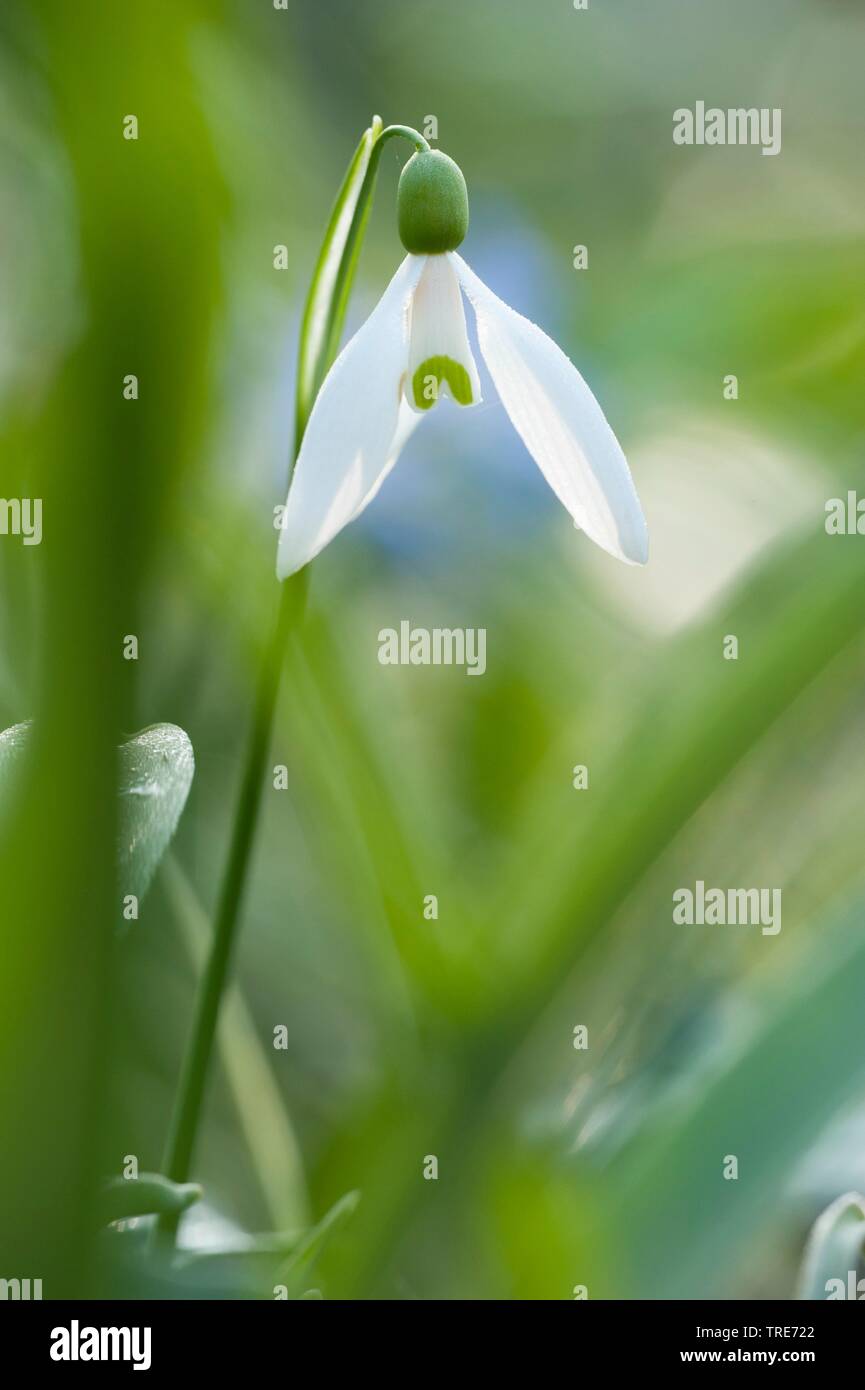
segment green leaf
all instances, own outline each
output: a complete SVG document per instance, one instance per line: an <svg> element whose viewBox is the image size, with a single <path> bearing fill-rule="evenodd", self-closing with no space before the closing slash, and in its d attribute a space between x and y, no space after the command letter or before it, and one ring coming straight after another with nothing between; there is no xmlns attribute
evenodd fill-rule
<svg viewBox="0 0 865 1390"><path fill-rule="evenodd" d="M0 733L0 814L4 814L13 801L17 781L23 764L25 751L29 743L32 721L28 720L10 727Z"/></svg>
<svg viewBox="0 0 865 1390"><path fill-rule="evenodd" d="M118 870L122 893L142 898L171 839L186 802L194 774L194 757L191 742L183 730L173 724L159 724L148 727L122 744L118 752L119 803ZM31 737L32 720L12 726L0 733L0 807L6 805Z"/></svg>
<svg viewBox="0 0 865 1390"><path fill-rule="evenodd" d="M154 1248L139 1247L128 1267L133 1277L154 1276L168 1292L162 1292L161 1297L212 1299L269 1299L275 1297L276 1271L302 1238L302 1232L297 1230L241 1236L227 1245L180 1251L158 1244Z"/></svg>
<svg viewBox="0 0 865 1390"><path fill-rule="evenodd" d="M848 1044L860 1018L865 987L865 939L862 928L864 902L849 904L838 921L814 923L811 950L803 954L797 975L781 996L770 984L742 1002L751 1021L725 1051L723 1064L670 1113L647 1112L626 1149L608 1169L618 1194L615 1220L637 1281L651 1281L654 1298L722 1297L749 1248L778 1209L779 1195L794 1163L844 1105L860 1092L865 1076L865 1058ZM728 1153L738 1158L737 1181L724 1181L721 1167ZM810 1044L802 1047L803 1026Z"/></svg>
<svg viewBox="0 0 865 1390"><path fill-rule="evenodd" d="M838 1296L847 1298L849 1277L852 1271L855 1286L865 1254L865 1199L860 1195L852 1192L839 1197L821 1213L811 1230L803 1256L797 1297L801 1300L825 1300L829 1295L829 1282L835 1280L840 1281L844 1289Z"/></svg>
<svg viewBox="0 0 865 1390"><path fill-rule="evenodd" d="M233 1247L182 1253L173 1261L173 1268L184 1287L197 1289L198 1296L273 1297L278 1288L291 1299L321 1299L321 1291L307 1287L305 1276L326 1242L351 1214L357 1205L357 1194L352 1193L340 1200L318 1225L305 1231L287 1231L249 1237L244 1243Z"/></svg>
<svg viewBox="0 0 865 1390"><path fill-rule="evenodd" d="M123 744L119 749L120 817L118 852L120 885L123 895L133 894L140 899L146 892L155 871L171 839L187 799L194 772L194 757L190 740L183 730L172 724L160 724L149 727Z"/></svg>
<svg viewBox="0 0 865 1390"><path fill-rule="evenodd" d="M309 291L302 323L298 366L296 414L298 446L316 395L335 353L345 315L350 286L370 208L375 175L375 163L371 157L382 126L381 119L375 115L371 125L364 133L335 200Z"/></svg>
<svg viewBox="0 0 865 1390"><path fill-rule="evenodd" d="M99 1207L101 1224L132 1217L164 1213L181 1213L201 1198L203 1189L197 1184L176 1184L159 1174L145 1173L136 1179L114 1178L106 1182L100 1194Z"/></svg>
<svg viewBox="0 0 865 1390"><path fill-rule="evenodd" d="M566 1301L586 1297L577 1293L577 1286L584 1285L590 1298L610 1297L615 1286L609 1270L603 1268L607 1251L599 1230L597 1193L590 1184L581 1184L557 1154L537 1148L522 1152L502 1138L489 1147L488 1167L483 1170L484 1203L480 1204L479 1220L489 1223L488 1248L496 1250L496 1262L507 1282L496 1291L496 1296L515 1301Z"/></svg>
<svg viewBox="0 0 865 1390"><path fill-rule="evenodd" d="M642 714L622 737L615 764L606 769L606 790L579 838L566 817L560 827L545 826L543 843L518 843L514 864L533 863L533 874L504 880L489 919L487 952L505 950L510 958L500 960L489 998L490 1015L512 1016L506 1026L518 1031L539 1016L590 940L623 904L630 892L698 810L808 686L865 627L862 593L865 558L855 545L826 546L822 528L795 544L779 546L700 626L665 646L653 682L647 684ZM702 657L720 622L725 632L737 633L753 657L737 682L719 682ZM686 673L671 690L669 670Z"/></svg>
<svg viewBox="0 0 865 1390"><path fill-rule="evenodd" d="M344 1226L354 1213L360 1201L360 1192L348 1192L336 1202L319 1222L303 1235L292 1254L278 1272L277 1283L286 1284L291 1295L292 1290L299 1290L325 1247Z"/></svg>
<svg viewBox="0 0 865 1390"><path fill-rule="evenodd" d="M487 981L473 1018L490 1032L469 1049L462 1071L463 1099L428 1145L431 1151L446 1140L449 1124L482 1133L496 1107L504 1075L515 1075L536 1026L584 954L693 817L836 658L865 632L862 598L865 557L853 538L828 547L818 530L797 544L781 544L702 621L660 649L655 677L646 683L641 709L612 752L590 817L575 830L573 812L552 824L546 811L548 785L540 797L538 818L523 837L511 836L513 877L503 871L472 956L486 962ZM640 1198L627 1214L641 1275L665 1284L665 1297L686 1297L690 1288L717 1283L784 1171L807 1146L816 1124L828 1122L862 1072L839 1067L837 1057L846 1055L845 1030L855 1029L865 985L865 958L853 952L801 1016L826 1020L826 1047L800 1058L801 1015L782 1018L776 1033L759 1040L753 1072L749 1060L722 1079L700 1118L665 1130L671 1153L638 1176L628 1163L628 1181ZM379 1212L379 1240L371 1239L349 1277L349 1297L370 1286L392 1256L392 1244L417 1198L413 1176L380 1169L380 1119L375 1108L387 1082L369 1106L368 1166L358 1168L358 1115L342 1140L342 1168L334 1176L334 1146L329 1156L328 1180L361 1180L367 1201ZM748 1181L734 1185L750 1199L735 1203L735 1218L716 1219L718 1155L737 1150L729 1132L753 1134L758 1125L764 1142ZM704 656L718 631L737 633L751 656L734 681L719 680ZM812 989L821 978L826 955L809 970ZM690 1174L697 1196L680 1197L680 1186ZM705 1164L692 1164L695 1146L706 1149ZM795 1090L790 1077L791 1057L801 1069ZM706 1215L696 1239L695 1212ZM683 674L672 684L670 669Z"/></svg>
<svg viewBox="0 0 865 1390"><path fill-rule="evenodd" d="M26 745L32 721L27 721L10 727L0 733L0 778L4 778L17 765Z"/></svg>

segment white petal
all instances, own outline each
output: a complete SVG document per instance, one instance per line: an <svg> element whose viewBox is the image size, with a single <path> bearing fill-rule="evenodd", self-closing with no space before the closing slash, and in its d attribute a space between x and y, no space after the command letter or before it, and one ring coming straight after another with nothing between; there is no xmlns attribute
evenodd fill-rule
<svg viewBox="0 0 865 1390"><path fill-rule="evenodd" d="M456 273L447 255L437 254L428 257L412 301L410 313L410 343L408 372L405 385L406 397L413 408L424 411L430 408L444 390L461 405L476 404L480 399L480 384L475 362L469 346L462 297Z"/></svg>
<svg viewBox="0 0 865 1390"><path fill-rule="evenodd" d="M308 563L369 503L395 463L407 435L402 392L408 349L408 304L424 267L424 257L406 256L375 309L335 361L322 386L311 413L293 475L278 546L277 575L282 580Z"/></svg>
<svg viewBox="0 0 865 1390"><path fill-rule="evenodd" d="M363 501L362 510L374 499L400 455L405 445L419 422L423 417L409 406L404 396L401 395L395 430L385 467Z"/></svg>
<svg viewBox="0 0 865 1390"><path fill-rule="evenodd" d="M485 286L457 254L449 253L465 292L475 308L482 354L508 415L555 493L581 529L607 552L629 563L644 564L648 557L647 527L625 457L594 395L569 359L541 329L506 305Z"/></svg>

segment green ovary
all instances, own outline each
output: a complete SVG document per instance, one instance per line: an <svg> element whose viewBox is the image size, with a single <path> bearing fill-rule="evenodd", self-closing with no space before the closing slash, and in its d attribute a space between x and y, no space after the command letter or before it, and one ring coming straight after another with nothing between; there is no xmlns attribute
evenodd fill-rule
<svg viewBox="0 0 865 1390"><path fill-rule="evenodd" d="M446 380L454 400L461 405L471 405L473 400L472 388L469 375L465 367L447 356L441 355L426 359L415 371L412 378L412 389L414 402L418 409L425 410L434 405L439 397L441 385Z"/></svg>

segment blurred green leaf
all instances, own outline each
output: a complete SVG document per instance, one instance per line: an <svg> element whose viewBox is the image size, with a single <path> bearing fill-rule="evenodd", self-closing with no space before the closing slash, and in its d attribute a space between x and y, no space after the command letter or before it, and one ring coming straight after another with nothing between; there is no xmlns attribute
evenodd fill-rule
<svg viewBox="0 0 865 1390"><path fill-rule="evenodd" d="M595 1192L580 1185L572 1171L555 1155L509 1155L503 1143L492 1158L482 1206L488 1214L500 1266L509 1280L501 1295L507 1299L561 1301L611 1297L612 1282L604 1265L608 1250L598 1233L603 1220Z"/></svg>
<svg viewBox="0 0 865 1390"><path fill-rule="evenodd" d="M16 776L29 740L31 721L27 721L12 726L0 732L0 812L4 812L11 802Z"/></svg>
<svg viewBox="0 0 865 1390"><path fill-rule="evenodd" d="M865 1253L865 1199L857 1193L851 1192L839 1197L819 1216L810 1233L803 1257L798 1293L799 1300L825 1300L829 1295L829 1281L839 1281L843 1287L842 1297L847 1298L852 1274L854 1286L857 1282Z"/></svg>
<svg viewBox="0 0 865 1390"><path fill-rule="evenodd" d="M17 762L26 745L30 722L26 721L12 726L0 732L0 776L4 776Z"/></svg>
<svg viewBox="0 0 865 1390"><path fill-rule="evenodd" d="M272 1297L275 1286L281 1282L277 1272L288 1254L296 1248L303 1235L298 1230L253 1236L237 1246L179 1254L173 1263L173 1270L183 1285L194 1288L200 1297L236 1297L251 1298Z"/></svg>
<svg viewBox="0 0 865 1390"><path fill-rule="evenodd" d="M653 1296L671 1298L720 1296L732 1278L735 1256L769 1213L795 1159L858 1089L865 1078L865 1055L849 1044L859 1024L865 987L865 935L861 929L865 904L860 898L845 910L839 921L815 924L810 946L783 991L768 987L750 1001L751 1027L742 1027L717 1061L714 1074L670 1114L648 1109L625 1152L609 1168L619 1194L616 1222L629 1261L632 1297L646 1280L651 1280ZM738 1178L725 1180L722 1172L727 1154L738 1158Z"/></svg>
<svg viewBox="0 0 865 1390"><path fill-rule="evenodd" d="M549 822L549 803L512 858L517 870L504 880L489 917L489 949L501 955L490 1007L515 1030L530 1026L585 948L618 909L646 871L776 721L865 626L862 592L865 559L854 538L834 546L821 530L793 546L781 545L698 625L659 650L655 669L641 694L639 710L615 749L612 765L593 769L593 803ZM716 648L718 632L736 633L748 657L725 670L705 655Z"/></svg>
<svg viewBox="0 0 865 1390"><path fill-rule="evenodd" d="M316 1289L304 1293L306 1277L323 1249L354 1213L359 1200L359 1193L348 1193L318 1223L304 1232L283 1232L252 1237L238 1247L179 1254L173 1266L185 1281L193 1281L196 1287L207 1292L201 1296L225 1296L248 1297L275 1296L280 1290L291 1299L322 1296Z"/></svg>
<svg viewBox="0 0 865 1390"><path fill-rule="evenodd" d="M119 751L120 805L119 841L119 877L122 893L143 897L174 832L188 796L194 773L194 758L191 742L183 730L172 724L152 725L124 743Z"/></svg>
<svg viewBox="0 0 865 1390"><path fill-rule="evenodd" d="M476 1035L466 1035L459 1073L462 1094L443 1123L446 1132L456 1116L475 1133L483 1131L497 1102L499 1086L590 943L596 941L648 871L698 811L803 692L865 628L862 588L865 560L855 537L834 546L821 531L793 546L781 545L698 625L658 649L655 669L640 692L638 708L615 746L607 766L595 765L593 800L575 809L566 778L561 796L570 798L561 810L547 787L537 820L513 846L511 874L504 873L483 926L488 981L475 1006ZM354 1115L341 1166L328 1154L328 1182L344 1182L354 1172L373 1206L380 1200L401 1216L398 1223L379 1222L381 1245L371 1245L355 1288L361 1288L387 1265L391 1245L407 1226L404 1204L418 1201L411 1170L379 1175L379 1148L370 1144L371 1168L358 1169L358 1118ZM749 656L728 668L706 656L723 632L736 632ZM827 1102L839 1103L840 1078L821 1078L814 1080L814 1112L828 1118ZM716 1206L705 1198L716 1229L704 1248L745 1228L715 1220ZM838 1028L853 1026L849 1012L833 1019ZM443 1141L440 1133L426 1142L433 1153ZM653 1243L671 1244L653 1228ZM645 1201L650 1212L659 1206L655 1196ZM419 1093L426 1097L425 1080L418 1077ZM779 1075L768 1084L778 1090Z"/></svg>
<svg viewBox="0 0 865 1390"><path fill-rule="evenodd" d="M125 742L119 748L119 790L120 804L118 856L120 881L124 892L143 897L174 832L186 802L194 774L194 756L190 740L183 730L171 724L152 725ZM31 737L32 721L26 721L0 732L0 807L8 801L10 781L21 762Z"/></svg>
<svg viewBox="0 0 865 1390"><path fill-rule="evenodd" d="M144 1173L136 1179L112 1178L104 1185L100 1194L99 1207L100 1221L107 1223L131 1217L163 1213L181 1213L201 1198L203 1189L196 1183L176 1184L159 1174Z"/></svg>
<svg viewBox="0 0 865 1390"><path fill-rule="evenodd" d="M322 1219L301 1238L296 1248L277 1274L277 1282L286 1286L290 1296L300 1288L326 1246L347 1223L356 1210L360 1200L360 1192L349 1192L334 1204Z"/></svg>
<svg viewBox="0 0 865 1390"><path fill-rule="evenodd" d="M718 410L717 386L732 359L749 387L745 408L800 440L803 428L809 430L816 446L825 448L829 430L840 439L857 437L861 429L860 384L865 363L865 333L860 296L850 294L850 285L862 283L865 255L860 239L839 239L827 256L820 241L742 246L731 259L728 245L717 251L693 252L659 265L651 276L641 274L619 289L619 323L611 334L621 364L633 377L636 390L651 392L647 361L653 374L676 370L693 376L687 385L690 400L708 409ZM821 259L821 274L803 278L801 265Z"/></svg>

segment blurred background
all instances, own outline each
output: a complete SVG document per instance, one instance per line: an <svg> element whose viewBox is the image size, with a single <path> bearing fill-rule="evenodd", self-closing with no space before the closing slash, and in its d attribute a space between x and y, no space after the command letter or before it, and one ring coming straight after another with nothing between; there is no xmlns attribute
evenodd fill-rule
<svg viewBox="0 0 865 1390"><path fill-rule="evenodd" d="M655 0L421 2L132 0L122 5L7 0L0 18L0 418L3 498L43 498L43 544L0 534L0 729L32 720L28 760L0 756L0 886L4 948L0 995L0 1276L43 1277L46 1296L142 1290L269 1298L291 1243L352 1192L299 1286L332 1298L565 1298L793 1297L807 1228L834 1197L865 1186L865 882L863 872L865 539L825 533L825 501L864 486L865 192L861 175L865 14L855 0ZM249 895L193 1175L205 1190L180 1227L186 1261L156 1275L138 1221L95 1242L94 1192L103 1177L158 1170L238 790L256 666L276 602L274 506L285 499L300 315L332 200L372 114L421 129L435 117L437 142L465 171L472 210L463 256L496 293L551 334L581 368L624 445L648 519L652 554L646 570L621 567L575 531L512 429L481 364L483 404L435 409L368 511L314 564L302 655L282 687L271 762L289 769L285 791L267 785ZM116 798L116 749L143 728L168 723L186 731L196 765L175 798L177 826L133 921L121 921L114 846L132 858L149 833L124 819L136 765ZM485 627L488 671L379 666L378 632L405 619L425 627ZM360 325L399 263L395 186L409 146L387 144L346 329ZM674 145L673 110L705 106L782 108L782 152ZM782 889L782 931L673 924L672 892L695 884Z"/></svg>

